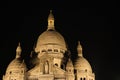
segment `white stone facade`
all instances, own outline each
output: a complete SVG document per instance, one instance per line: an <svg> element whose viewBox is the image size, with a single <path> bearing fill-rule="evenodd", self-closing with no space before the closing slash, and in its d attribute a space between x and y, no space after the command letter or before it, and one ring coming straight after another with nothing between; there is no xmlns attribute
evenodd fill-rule
<svg viewBox="0 0 120 80"><path fill-rule="evenodd" d="M34 52L35 55L36 53L36 56L31 55L34 59L32 66L30 69L28 69L24 61L23 59L22 61L21 54L22 50L20 44L20 42L16 50L16 56L14 60L9 64L6 70L5 76L4 74L3 76L3 80L95 80L95 75L92 71L91 65L89 63L83 56L82 51L82 47L79 41L77 49L78 53L78 57L75 62L72 62L69 51L67 50L67 46L65 41L63 37L60 33L55 30L54 21L54 17L52 13L52 11L50 11L50 13L48 17L48 27L38 38L36 46Z"/></svg>

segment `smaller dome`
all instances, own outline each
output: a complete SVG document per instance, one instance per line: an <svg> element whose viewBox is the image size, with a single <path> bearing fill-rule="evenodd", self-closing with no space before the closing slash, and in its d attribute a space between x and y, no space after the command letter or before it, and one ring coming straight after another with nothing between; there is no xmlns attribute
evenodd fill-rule
<svg viewBox="0 0 120 80"><path fill-rule="evenodd" d="M7 69L7 71L12 70L18 70L22 68L25 68L23 69L27 70L26 65L24 62L24 61L21 60L21 58L16 58L12 61L11 62L8 66Z"/></svg>
<svg viewBox="0 0 120 80"><path fill-rule="evenodd" d="M68 59L68 61L66 67L73 67L73 65L71 59Z"/></svg>
<svg viewBox="0 0 120 80"><path fill-rule="evenodd" d="M86 70L92 72L92 70L91 66L87 60L83 57L79 56L75 62L75 67L74 65L75 69L83 70Z"/></svg>

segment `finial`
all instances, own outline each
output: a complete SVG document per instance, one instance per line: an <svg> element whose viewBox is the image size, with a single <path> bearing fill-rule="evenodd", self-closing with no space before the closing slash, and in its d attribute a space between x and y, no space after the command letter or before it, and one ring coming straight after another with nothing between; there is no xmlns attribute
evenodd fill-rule
<svg viewBox="0 0 120 80"><path fill-rule="evenodd" d="M48 17L48 20L54 20L54 17L52 13L52 11L51 9Z"/></svg>
<svg viewBox="0 0 120 80"><path fill-rule="evenodd" d="M78 45L80 45L80 41L78 41Z"/></svg>
<svg viewBox="0 0 120 80"><path fill-rule="evenodd" d="M78 45L77 49L78 53L79 54L77 55L82 57L83 56L82 51L82 47L80 43L80 41L78 41Z"/></svg>
<svg viewBox="0 0 120 80"><path fill-rule="evenodd" d="M16 50L16 58L19 58L21 55L22 50L20 44L20 42L19 42L17 47Z"/></svg>
<svg viewBox="0 0 120 80"><path fill-rule="evenodd" d="M73 64L71 58L69 58L67 62L66 69L69 69L70 67L73 68Z"/></svg>
<svg viewBox="0 0 120 80"><path fill-rule="evenodd" d="M19 41L18 46L20 46L20 42Z"/></svg>
<svg viewBox="0 0 120 80"><path fill-rule="evenodd" d="M80 41L78 41L78 48L82 48Z"/></svg>
<svg viewBox="0 0 120 80"><path fill-rule="evenodd" d="M48 17L48 26L47 30L54 30L54 17L52 13L52 11L51 9Z"/></svg>
<svg viewBox="0 0 120 80"><path fill-rule="evenodd" d="M21 46L19 41L16 51L19 52L21 52Z"/></svg>
<svg viewBox="0 0 120 80"><path fill-rule="evenodd" d="M70 61L70 58L67 60Z"/></svg>
<svg viewBox="0 0 120 80"><path fill-rule="evenodd" d="M52 13L52 10L50 10L50 13Z"/></svg>

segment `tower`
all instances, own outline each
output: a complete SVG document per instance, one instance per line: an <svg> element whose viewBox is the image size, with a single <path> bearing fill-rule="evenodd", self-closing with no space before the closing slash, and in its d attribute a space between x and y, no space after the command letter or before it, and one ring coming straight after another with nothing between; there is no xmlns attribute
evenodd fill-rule
<svg viewBox="0 0 120 80"><path fill-rule="evenodd" d="M24 60L21 59L21 54L22 50L20 44L21 43L19 43L16 49L16 55L15 59L11 61L7 68L6 73L3 77L3 80L26 80L26 74L27 68L25 62L24 64Z"/></svg>
<svg viewBox="0 0 120 80"><path fill-rule="evenodd" d="M74 67L71 59L69 57L66 67L66 80L75 80L74 69Z"/></svg>
<svg viewBox="0 0 120 80"><path fill-rule="evenodd" d="M78 43L77 49L78 53L78 57L75 62L74 69L75 67L75 76L76 80L95 80L95 76L93 72L92 73L92 69L91 66L87 60L87 58L86 60L83 56L82 49L82 47L80 43L80 40Z"/></svg>
<svg viewBox="0 0 120 80"><path fill-rule="evenodd" d="M66 43L63 37L60 33L55 30L54 21L54 17L51 10L50 11L48 18L48 25L47 30L42 33L38 38L35 50L36 53L38 53L38 58L40 58L43 54L48 53L48 55L52 56L53 58L54 56L53 64L54 64L59 67L61 67L62 60L64 56L64 54L67 50L66 45Z"/></svg>

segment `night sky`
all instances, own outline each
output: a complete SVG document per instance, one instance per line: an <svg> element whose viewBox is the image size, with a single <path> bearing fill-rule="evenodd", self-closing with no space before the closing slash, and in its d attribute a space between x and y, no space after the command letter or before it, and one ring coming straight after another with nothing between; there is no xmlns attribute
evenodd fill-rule
<svg viewBox="0 0 120 80"><path fill-rule="evenodd" d="M0 78L2 78L2 75L5 74L6 69L9 63L15 58L16 52L16 48L19 41L21 44L22 50L22 54L23 58L28 59L30 54L33 49L33 47L36 43L37 39L41 33L45 31L47 28L47 20L49 13L50 10L53 10L53 14L55 18L55 27L58 32L63 36L68 45L70 52L71 50L72 57L74 60L76 53L77 55L77 42L80 41L83 48L83 53L84 57L88 60L92 67L93 71L96 75L95 79L98 80L120 80L120 69L119 60L120 60L117 52L118 48L116 46L117 42L116 41L112 36L113 19L113 15L115 6L111 3L106 1L79 1L81 2L76 1L72 1L72 0L68 2L55 0L41 1L40 2L34 1L24 1L18 2L20 1L15 1L8 2L8 3L4 5L8 7L6 8L0 8L0 14L1 12L0 19L0 46L0 74Z"/></svg>

